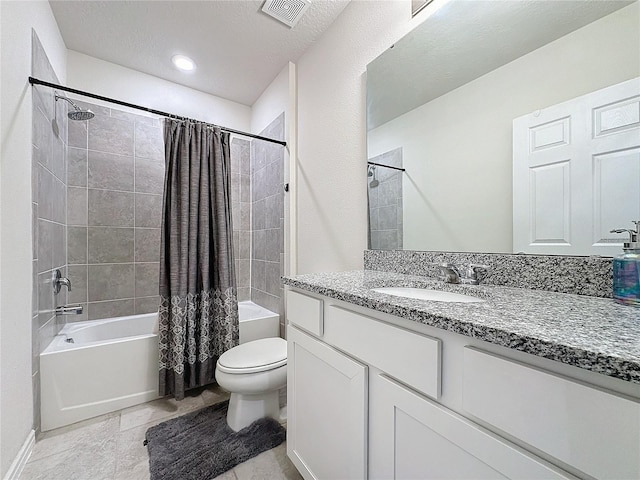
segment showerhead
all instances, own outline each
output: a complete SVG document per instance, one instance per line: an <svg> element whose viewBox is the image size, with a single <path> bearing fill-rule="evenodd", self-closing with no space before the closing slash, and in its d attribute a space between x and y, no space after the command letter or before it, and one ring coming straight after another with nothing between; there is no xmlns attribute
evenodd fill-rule
<svg viewBox="0 0 640 480"><path fill-rule="evenodd" d="M72 120L80 121L84 121L92 119L95 115L92 111L88 110L83 110L79 109L69 112L68 113L68 118Z"/></svg>
<svg viewBox="0 0 640 480"><path fill-rule="evenodd" d="M75 121L84 121L92 119L96 115L90 110L84 110L77 106L74 102L67 98L57 94L55 94L55 101L61 99L66 101L72 105L73 111L68 112L68 118Z"/></svg>
<svg viewBox="0 0 640 480"><path fill-rule="evenodd" d="M369 188L374 188L378 186L379 182L376 177L376 166L374 165L370 165L368 171L368 176L372 176L373 178L369 184Z"/></svg>

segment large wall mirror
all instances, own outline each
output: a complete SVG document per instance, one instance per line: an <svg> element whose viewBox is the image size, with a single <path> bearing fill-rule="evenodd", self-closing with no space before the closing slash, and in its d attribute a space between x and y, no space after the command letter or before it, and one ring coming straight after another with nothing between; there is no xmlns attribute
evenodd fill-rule
<svg viewBox="0 0 640 480"><path fill-rule="evenodd" d="M565 254L569 255L612 254L620 250L624 237L607 233L611 228L632 228L631 221L640 219L640 97L634 93L640 86L640 11L638 1L467 0L435 1L420 14L428 18L367 66L367 122L370 248L472 252ZM591 176L568 177L577 171L569 162L574 154L563 148L563 142L576 146L579 138L593 139L596 134L574 131L579 121L562 112L576 99L590 99L604 89L620 85L627 89L612 101L597 96L599 117L586 113L588 128L597 126L608 142L616 132L625 138L621 147L607 145L605 154L587 155ZM524 174L524 183L514 167L514 155L521 150L529 162L528 153L553 151L556 157ZM518 207L534 211L530 219L519 223L537 231L524 248L514 240L514 228L518 229ZM524 135L514 131L515 120L524 121ZM535 189L520 194L519 185ZM604 245L602 249L591 250L593 244ZM588 246L579 246L584 235ZM516 136L527 145L518 145Z"/></svg>

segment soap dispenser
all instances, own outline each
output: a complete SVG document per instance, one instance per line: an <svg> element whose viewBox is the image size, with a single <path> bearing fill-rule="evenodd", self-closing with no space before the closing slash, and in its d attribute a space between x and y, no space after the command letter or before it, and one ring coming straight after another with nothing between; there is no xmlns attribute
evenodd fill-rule
<svg viewBox="0 0 640 480"><path fill-rule="evenodd" d="M633 221L636 226L635 230L627 229L620 229L612 230L611 233L619 233L628 232L630 237L628 242L623 243L623 253L613 260L613 296L615 301L619 303L640 307L640 243L638 240L640 229L640 221Z"/></svg>

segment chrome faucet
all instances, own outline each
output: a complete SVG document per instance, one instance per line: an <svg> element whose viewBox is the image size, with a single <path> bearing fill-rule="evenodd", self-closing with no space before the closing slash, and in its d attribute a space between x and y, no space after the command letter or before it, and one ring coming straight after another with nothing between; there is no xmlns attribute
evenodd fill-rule
<svg viewBox="0 0 640 480"><path fill-rule="evenodd" d="M442 280L446 283L456 283L454 284L460 283L460 273L458 269L454 264L450 263L443 263L438 265L443 276Z"/></svg>
<svg viewBox="0 0 640 480"><path fill-rule="evenodd" d="M83 313L83 306L80 304L71 304L69 305L65 305L56 307L55 312L56 315L71 315L78 314L78 315Z"/></svg>
<svg viewBox="0 0 640 480"><path fill-rule="evenodd" d="M53 276L53 284L54 294L58 294L60 292L62 285L66 286L69 292L71 291L71 282L67 277L63 277L59 269L56 269Z"/></svg>
<svg viewBox="0 0 640 480"><path fill-rule="evenodd" d="M445 283L478 285L486 276L489 268L487 265L477 264L470 264L465 267L463 274L461 274L461 268L452 263L443 263L438 265L442 275L442 279Z"/></svg>

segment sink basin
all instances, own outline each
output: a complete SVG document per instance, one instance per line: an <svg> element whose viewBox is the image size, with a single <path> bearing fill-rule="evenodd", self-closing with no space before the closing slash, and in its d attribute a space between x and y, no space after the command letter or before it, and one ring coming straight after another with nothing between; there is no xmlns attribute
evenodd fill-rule
<svg viewBox="0 0 640 480"><path fill-rule="evenodd" d="M387 287L371 289L375 292L396 296L424 300L442 302L471 303L484 302L485 300L477 297L445 291L420 288L398 287Z"/></svg>

